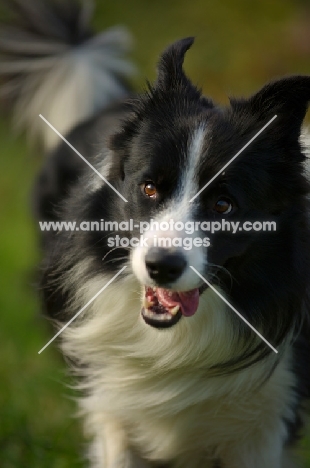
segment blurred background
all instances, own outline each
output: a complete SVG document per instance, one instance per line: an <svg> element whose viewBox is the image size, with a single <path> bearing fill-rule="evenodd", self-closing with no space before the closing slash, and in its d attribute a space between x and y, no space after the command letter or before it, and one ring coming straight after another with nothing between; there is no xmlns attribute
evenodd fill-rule
<svg viewBox="0 0 310 468"><path fill-rule="evenodd" d="M41 317L35 286L40 255L36 230L31 214L30 194L34 178L40 166L42 155L30 150L23 136L16 136L11 132L8 119L2 116L0 120L0 340L0 468L64 468L82 467L84 446L79 420L71 415L75 413L74 395L68 387L70 380L66 375L65 365L55 346L51 345L40 356L37 351L51 338L51 330ZM159 53L172 41L190 35L196 36L196 43L186 57L185 68L194 83L202 87L205 93L223 104L227 103L227 96L251 94L271 79L288 74L310 74L310 0L238 0L222 2L217 0L98 0L93 25L98 30L118 24L128 27L135 39L132 59L139 70L132 83L137 90L142 90L146 79L151 81L156 77L155 68ZM305 436L300 451L303 462L302 467L310 468L310 437Z"/></svg>

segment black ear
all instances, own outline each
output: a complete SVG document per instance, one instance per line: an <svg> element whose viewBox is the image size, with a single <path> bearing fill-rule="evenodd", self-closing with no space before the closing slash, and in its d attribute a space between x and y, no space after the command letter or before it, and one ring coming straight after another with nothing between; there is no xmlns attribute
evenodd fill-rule
<svg viewBox="0 0 310 468"><path fill-rule="evenodd" d="M187 51L192 45L194 41L194 37L189 37L180 40L174 43L167 48L163 53L159 61L158 66L158 71L157 86L161 88L166 90L175 87L182 87L187 86L188 82L189 81L184 73L183 68L184 58Z"/></svg>
<svg viewBox="0 0 310 468"><path fill-rule="evenodd" d="M281 128L281 135L285 133L288 138L298 138L300 133L302 123L306 114L310 97L310 76L291 76L270 83L265 86L259 91L247 100L231 100L231 104L234 110L246 107L247 111L257 119L267 122L269 118L277 115L276 121L272 125L275 130Z"/></svg>

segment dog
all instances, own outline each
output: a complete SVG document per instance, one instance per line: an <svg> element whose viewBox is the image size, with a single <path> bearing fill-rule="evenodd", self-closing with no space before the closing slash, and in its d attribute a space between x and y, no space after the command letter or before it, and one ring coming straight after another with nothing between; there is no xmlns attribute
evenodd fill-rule
<svg viewBox="0 0 310 468"><path fill-rule="evenodd" d="M23 19L14 45L8 28L2 30L1 51L5 55L6 87L15 79L10 98L16 109L25 111L22 125L37 117L31 133L39 132L46 149L46 159L34 189L34 213L40 223L57 222L57 229L41 231L43 259L41 288L44 308L60 332L60 347L78 378L76 386L80 390L79 409L84 419L85 432L91 439L88 454L91 468L291 468L299 466L293 451L305 422L305 408L310 392L309 363L309 278L310 274L309 179L307 172L308 138L302 126L310 96L310 76L290 76L270 82L248 98L231 99L229 106L218 106L193 85L183 70L184 56L195 40L189 36L168 46L159 59L157 79L143 94L135 94L126 83L130 65L122 56L127 39L119 29L94 37L87 26L86 14L80 4L43 3L50 8L55 22L50 23L39 3L34 17L32 2L13 1ZM42 114L68 141L62 141L37 115ZM259 228L267 222L277 227L268 233ZM75 230L62 229L66 222L75 223ZM90 228L104 225L110 229Z"/></svg>

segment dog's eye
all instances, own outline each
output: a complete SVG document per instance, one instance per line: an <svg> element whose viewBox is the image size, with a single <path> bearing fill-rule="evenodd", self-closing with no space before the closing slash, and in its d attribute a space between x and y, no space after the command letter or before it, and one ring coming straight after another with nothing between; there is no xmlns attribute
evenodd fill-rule
<svg viewBox="0 0 310 468"><path fill-rule="evenodd" d="M143 190L145 194L146 195L151 198L155 198L157 193L157 189L154 183L152 182L148 182L144 184Z"/></svg>
<svg viewBox="0 0 310 468"><path fill-rule="evenodd" d="M233 205L231 201L227 198L221 198L219 199L218 199L213 208L217 213L222 214L227 214L231 212L233 208Z"/></svg>

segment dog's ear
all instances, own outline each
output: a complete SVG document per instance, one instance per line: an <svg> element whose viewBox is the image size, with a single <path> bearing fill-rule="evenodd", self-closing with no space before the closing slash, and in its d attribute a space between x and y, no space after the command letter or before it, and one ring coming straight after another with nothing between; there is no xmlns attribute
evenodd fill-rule
<svg viewBox="0 0 310 468"><path fill-rule="evenodd" d="M184 73L183 66L185 55L194 42L194 37L187 37L173 43L164 51L159 60L157 69L158 71L157 79L153 87L151 85L151 94L179 93L184 96L187 95L189 99L198 101L206 107L211 108L214 106L212 101L201 94L201 90L196 88Z"/></svg>
<svg viewBox="0 0 310 468"><path fill-rule="evenodd" d="M194 41L194 37L188 37L175 42L166 49L161 56L158 65L158 75L156 85L156 87L166 91L172 89L184 88L191 84L184 72L183 67L184 60L186 52L192 45Z"/></svg>
<svg viewBox="0 0 310 468"><path fill-rule="evenodd" d="M212 101L202 96L201 91L194 86L184 73L183 66L185 55L194 42L194 37L187 37L176 42L171 45L164 51L159 60L157 69L158 73L157 80L152 88L152 92L166 93L172 92L181 93L190 97L190 99L200 101L205 107L213 107Z"/></svg>
<svg viewBox="0 0 310 468"><path fill-rule="evenodd" d="M278 138L281 136L290 139L298 139L303 121L307 111L308 103L310 99L310 76L290 76L267 84L262 89L246 100L237 100L231 99L232 108L236 111L246 109L246 112L262 122L266 122L276 114L277 117L272 125L274 132L278 132Z"/></svg>

